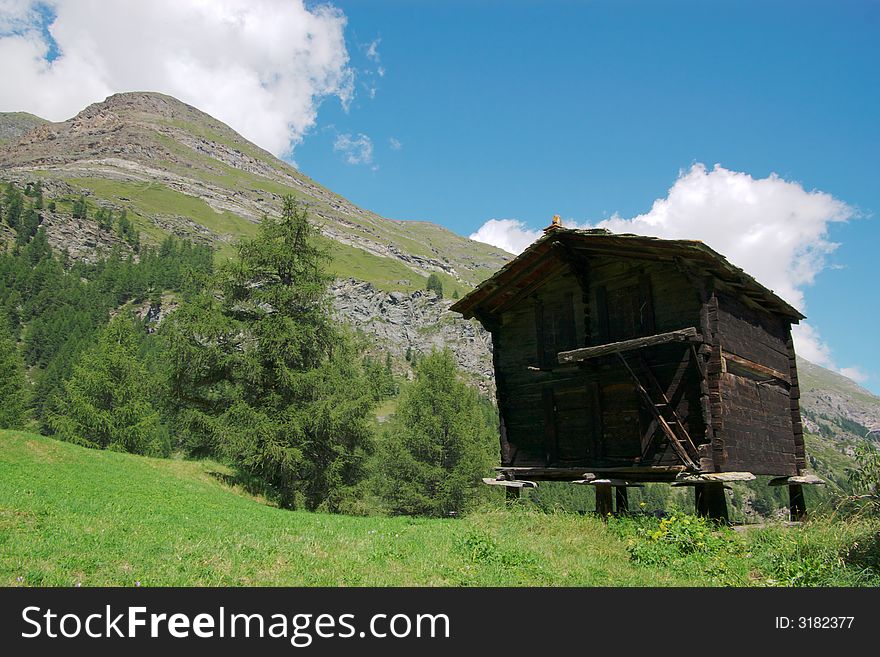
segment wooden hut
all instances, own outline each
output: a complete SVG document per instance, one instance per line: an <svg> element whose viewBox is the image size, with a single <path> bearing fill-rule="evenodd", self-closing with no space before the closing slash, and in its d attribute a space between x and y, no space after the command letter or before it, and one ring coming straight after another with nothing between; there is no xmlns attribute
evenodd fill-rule
<svg viewBox="0 0 880 657"><path fill-rule="evenodd" d="M660 239L598 230L564 229L555 222L535 243L451 307L467 318L476 318L491 333L500 422L501 463L497 477L486 482L517 490L544 479L596 485L598 512L612 511L612 488L619 512L626 508L628 486L657 481L694 487L697 513L727 519L724 482L773 475L772 484L789 486L793 517L805 514L802 484L817 481L804 473L805 455L799 406L799 390L791 329L804 315L700 241Z"/></svg>

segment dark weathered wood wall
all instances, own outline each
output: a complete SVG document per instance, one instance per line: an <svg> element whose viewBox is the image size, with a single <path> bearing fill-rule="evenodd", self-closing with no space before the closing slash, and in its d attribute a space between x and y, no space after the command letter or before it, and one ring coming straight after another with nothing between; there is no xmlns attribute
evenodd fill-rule
<svg viewBox="0 0 880 657"><path fill-rule="evenodd" d="M502 415L502 455L505 465L584 465L603 466L634 465L645 450L645 436L652 419L640 401L632 378L615 356L601 358L582 366L557 364L558 351L699 325L701 299L688 280L672 263L607 257L570 258L568 269L548 279L526 296L509 303L493 330L499 407ZM707 440L702 413L699 369L692 363L685 369L673 406L687 422L688 431L698 443ZM656 347L645 353L647 363L663 388L669 387L690 347L682 344ZM678 464L677 458L664 440L653 440L643 464Z"/></svg>
<svg viewBox="0 0 880 657"><path fill-rule="evenodd" d="M792 389L797 394L797 375L793 363L789 323L785 319L746 305L729 294L717 293L709 303L715 327L712 365L709 369L709 388L714 391L713 414L715 469L730 471L748 471L757 474L790 475L797 474L803 462L803 441L800 432L800 419L796 396L792 398Z"/></svg>

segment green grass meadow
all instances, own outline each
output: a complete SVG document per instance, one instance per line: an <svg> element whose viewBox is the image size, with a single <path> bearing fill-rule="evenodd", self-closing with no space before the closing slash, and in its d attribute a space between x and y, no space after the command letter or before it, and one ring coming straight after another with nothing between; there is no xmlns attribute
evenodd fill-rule
<svg viewBox="0 0 880 657"><path fill-rule="evenodd" d="M500 500L462 519L418 519L398 517L359 517L281 510L231 484L231 471L216 462L150 458L85 448L28 433L0 431L0 586L96 586L297 585L330 586L530 586L879 585L880 527L874 520L819 520L799 528L774 527L743 532L715 529L687 516L661 522L651 518L604 521L591 515L540 512L527 506L506 508Z"/></svg>

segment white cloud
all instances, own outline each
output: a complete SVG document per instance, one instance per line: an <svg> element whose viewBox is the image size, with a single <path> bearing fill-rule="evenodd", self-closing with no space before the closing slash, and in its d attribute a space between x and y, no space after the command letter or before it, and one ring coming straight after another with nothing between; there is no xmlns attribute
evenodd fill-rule
<svg viewBox="0 0 880 657"><path fill-rule="evenodd" d="M523 221L513 219L489 219L476 232L470 235L470 239L486 243L495 246L508 252L518 254L530 244L541 236L541 231L528 229Z"/></svg>
<svg viewBox="0 0 880 657"><path fill-rule="evenodd" d="M355 138L350 134L346 133L337 135L334 145L334 151L342 153L345 157L346 162L353 165L364 164L371 164L373 160L373 145L371 139L366 134L358 134Z"/></svg>
<svg viewBox="0 0 880 657"><path fill-rule="evenodd" d="M616 232L630 232L666 238L699 239L723 254L796 307L804 306L803 288L813 282L816 275L825 268L825 259L838 245L828 239L828 230L830 223L845 221L856 215L854 209L826 193L806 190L798 183L786 181L773 174L766 178L756 179L745 173L730 171L717 165L711 171L698 164L679 176L665 198L656 200L649 212L630 219L615 217L597 224Z"/></svg>
<svg viewBox="0 0 880 657"><path fill-rule="evenodd" d="M392 150L398 151L402 149L403 145L401 141L394 137L389 138L389 145Z"/></svg>
<svg viewBox="0 0 880 657"><path fill-rule="evenodd" d="M681 173L664 198L656 200L648 212L631 218L617 216L592 224L564 223L570 227L601 227L620 233L626 232L673 239L698 239L718 251L796 307L805 310L804 290L826 266L826 258L839 246L829 239L828 230L832 223L846 221L858 214L852 207L826 193L806 190L798 183L784 180L775 174L759 179L717 166L710 170L700 163ZM486 222L471 238L491 244L517 254L542 233L512 219L492 220ZM798 352L812 362L840 371L846 375L865 376L855 368L838 369L828 345L823 342L815 328L806 322L793 329Z"/></svg>
<svg viewBox="0 0 880 657"><path fill-rule="evenodd" d="M324 98L337 97L346 107L352 98L354 85L344 35L346 18L338 9L324 4L307 9L302 0L157 0L150 1L52 0L41 3L0 0L0 78L0 109L28 111L52 120L65 120L90 103L120 91L156 91L170 94L224 121L252 141L280 156L289 152L315 124L318 106ZM51 63L45 59L51 45L39 28L38 3L48 7L56 14L48 29L60 53Z"/></svg>
<svg viewBox="0 0 880 657"><path fill-rule="evenodd" d="M865 383L871 376L858 367L845 367L840 369L839 372L845 376L859 383Z"/></svg>

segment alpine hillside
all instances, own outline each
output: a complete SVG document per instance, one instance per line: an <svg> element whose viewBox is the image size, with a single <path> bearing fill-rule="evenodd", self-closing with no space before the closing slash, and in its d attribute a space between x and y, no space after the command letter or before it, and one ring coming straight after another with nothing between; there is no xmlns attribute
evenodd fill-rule
<svg viewBox="0 0 880 657"><path fill-rule="evenodd" d="M146 243L157 243L169 233L213 246L221 258L230 255L236 239L253 235L260 217L278 212L282 196L290 194L306 206L328 242L336 281L331 288L339 315L373 337L380 348L402 359L404 352L427 353L434 346L450 346L459 364L485 391L492 388L491 341L480 325L449 312L450 297L464 293L503 265L512 256L496 248L464 238L432 222L390 220L359 207L310 179L292 166L251 143L229 127L201 111L171 97L156 93L134 92L113 95L86 108L70 120L54 124L24 112L0 113L0 179L24 185L39 181L45 197L55 200L39 213L51 246L75 259L89 259L111 248L132 249L130 244L89 217L74 218L74 202L82 195L93 209L125 210ZM799 359L805 426L811 436L811 456L815 470L842 477L856 440L880 430L880 399L844 377ZM439 275L447 299L425 290L428 275ZM0 243L11 243L11 231L0 221Z"/></svg>
<svg viewBox="0 0 880 657"><path fill-rule="evenodd" d="M481 380L482 388L491 387L491 360L488 341L479 326L448 313L450 302L425 291L427 277L433 273L441 279L446 297L464 293L504 264L511 256L497 248L462 237L432 222L390 220L363 209L318 184L287 163L256 146L220 121L174 98L156 93L121 93L89 106L67 122L51 123L25 113L0 113L0 179L23 185L39 181L46 196L57 201L43 210L40 218L52 247L77 259L89 259L112 248L132 248L111 231L102 230L97 221L74 216L73 202L82 194L91 207L125 210L146 243L156 243L169 234L213 245L221 258L229 255L236 239L253 235L263 214L277 215L283 195L291 194L306 207L326 238L332 257L332 269L338 281L333 289L343 315L357 320L358 326L382 338L384 348L401 357L407 350L422 352L442 343L453 348L460 366Z"/></svg>

